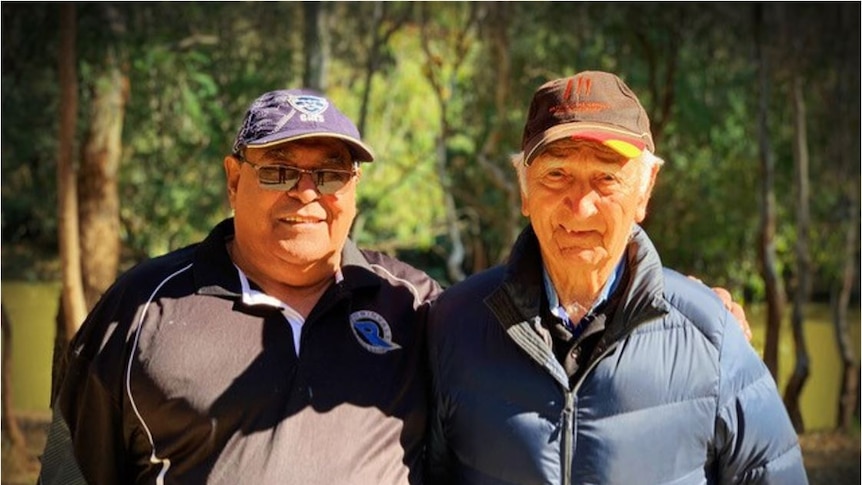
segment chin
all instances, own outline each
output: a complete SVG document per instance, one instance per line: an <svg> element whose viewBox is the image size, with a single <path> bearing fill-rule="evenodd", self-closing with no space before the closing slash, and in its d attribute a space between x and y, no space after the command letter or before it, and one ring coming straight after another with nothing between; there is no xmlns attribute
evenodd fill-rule
<svg viewBox="0 0 862 485"><path fill-rule="evenodd" d="M281 243L281 248L282 258L296 264L311 264L332 258L334 251L330 249L327 245L310 242L304 242L290 241Z"/></svg>
<svg viewBox="0 0 862 485"><path fill-rule="evenodd" d="M574 248L569 249L565 249L561 251L561 258L568 264L591 266L597 266L607 259L607 252L603 250Z"/></svg>

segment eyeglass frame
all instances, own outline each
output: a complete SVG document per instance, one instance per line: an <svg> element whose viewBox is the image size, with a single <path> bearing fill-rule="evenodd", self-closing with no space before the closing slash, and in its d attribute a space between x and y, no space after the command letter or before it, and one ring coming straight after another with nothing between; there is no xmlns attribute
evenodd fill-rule
<svg viewBox="0 0 862 485"><path fill-rule="evenodd" d="M351 169L347 170L343 169L325 168L306 169L282 163L256 163L249 160L241 153L234 153L231 155L241 163L246 163L255 170L259 186L267 190L288 192L296 189L302 178L302 174L309 174L312 178L316 191L320 194L325 195L331 195L338 194L348 186L350 182L359 172L359 162L353 161ZM278 167L282 169L294 170L300 174L295 183L288 188L279 188L288 184L266 184L261 180L259 170L266 167ZM320 173L330 173L349 174L350 176L342 186L331 192L323 191L320 182Z"/></svg>

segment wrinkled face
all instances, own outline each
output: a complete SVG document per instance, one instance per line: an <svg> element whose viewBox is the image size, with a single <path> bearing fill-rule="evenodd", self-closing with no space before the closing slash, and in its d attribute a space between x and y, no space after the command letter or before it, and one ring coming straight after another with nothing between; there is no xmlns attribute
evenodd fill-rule
<svg viewBox="0 0 862 485"><path fill-rule="evenodd" d="M529 218L539 241L544 262L552 272L565 271L610 273L623 252L634 224L644 219L650 190L657 170L644 174L647 169L639 160L629 160L600 144L580 141L563 140L551 144L527 167L522 194L522 213ZM647 184L642 183L646 174Z"/></svg>
<svg viewBox="0 0 862 485"><path fill-rule="evenodd" d="M342 250L356 214L356 187L358 175L351 178L343 188L334 194L321 194L317 189L312 175L305 172L291 190L275 190L260 186L257 172L253 166L279 164L306 169L352 169L352 158L346 145L335 138L310 138L266 148L248 148L243 157L250 163L245 163L232 156L225 158L229 198L235 216L235 232L234 251L238 252L239 259L252 266L256 271L283 282L296 285L307 284L303 279L304 274L312 275L338 267Z"/></svg>

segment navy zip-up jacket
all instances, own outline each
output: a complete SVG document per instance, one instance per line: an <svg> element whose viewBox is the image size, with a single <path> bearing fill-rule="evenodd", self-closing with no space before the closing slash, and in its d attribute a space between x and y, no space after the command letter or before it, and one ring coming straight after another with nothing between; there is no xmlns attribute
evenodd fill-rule
<svg viewBox="0 0 862 485"><path fill-rule="evenodd" d="M658 255L643 230L635 228L625 256L628 270L615 308L584 372L573 383L540 333L543 286L538 240L529 226L516 244L508 264L480 273L447 290L432 309L428 329L433 391L427 470L430 484L689 484L744 483L803 484L807 482L797 438L769 372L743 335L733 317L708 287L662 267Z"/></svg>

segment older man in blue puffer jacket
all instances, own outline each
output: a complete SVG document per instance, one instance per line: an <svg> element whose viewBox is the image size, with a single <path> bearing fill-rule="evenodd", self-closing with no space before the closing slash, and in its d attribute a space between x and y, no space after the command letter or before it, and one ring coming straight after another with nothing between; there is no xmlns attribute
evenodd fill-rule
<svg viewBox="0 0 862 485"><path fill-rule="evenodd" d="M515 244L507 264L476 275L446 291L432 309L428 327L433 396L426 470L429 484L667 484L758 483L803 484L807 482L798 441L770 374L726 309L709 288L662 266L658 253L640 226L662 161L653 155L655 148L645 111L631 90L615 74L586 72L545 84L535 94L524 133L522 152L514 158L522 192L522 211L531 221Z"/></svg>

